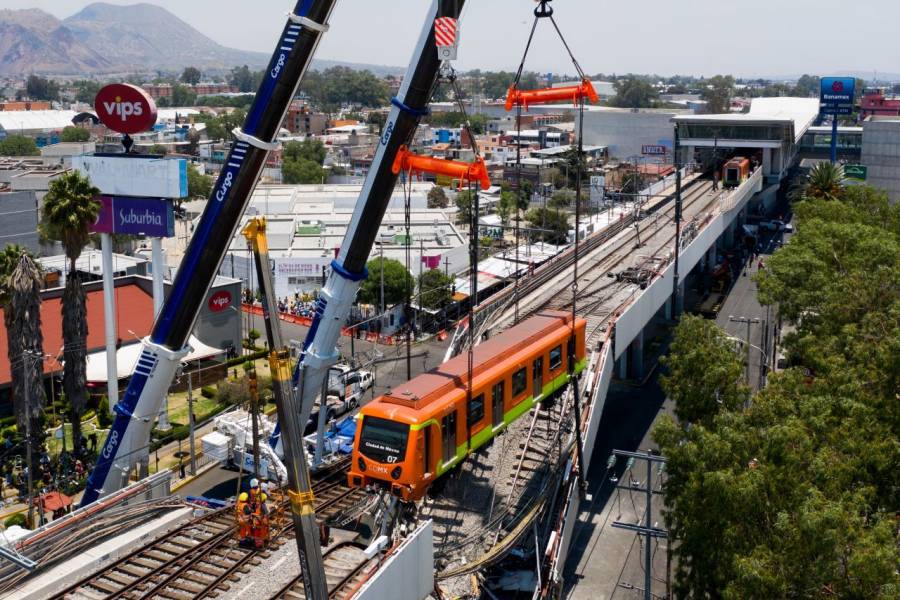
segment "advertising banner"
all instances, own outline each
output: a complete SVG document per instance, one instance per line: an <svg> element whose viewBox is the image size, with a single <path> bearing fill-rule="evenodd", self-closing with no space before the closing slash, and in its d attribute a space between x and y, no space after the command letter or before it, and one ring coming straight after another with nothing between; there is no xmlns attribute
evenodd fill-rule
<svg viewBox="0 0 900 600"><path fill-rule="evenodd" d="M148 237L174 237L174 212L172 202L164 198L144 198L117 196L100 196L101 209L97 219L90 231L97 233L107 233L124 234Z"/></svg>
<svg viewBox="0 0 900 600"><path fill-rule="evenodd" d="M668 151L667 147L664 145L642 145L642 155L657 156L665 156Z"/></svg>
<svg viewBox="0 0 900 600"><path fill-rule="evenodd" d="M856 79L851 77L825 77L821 79L820 102L820 110L823 115L852 115L854 102Z"/></svg>
<svg viewBox="0 0 900 600"><path fill-rule="evenodd" d="M80 155L72 157L72 166L88 178L103 194L118 196L135 196L169 198L185 198L188 194L187 171L187 161L183 159L142 158L134 156L116 155Z"/></svg>
<svg viewBox="0 0 900 600"><path fill-rule="evenodd" d="M126 134L132 134L151 129L157 120L157 108L152 98L142 89L134 85L117 83L104 86L95 97L94 107L100 121L110 129L114 131Z"/></svg>

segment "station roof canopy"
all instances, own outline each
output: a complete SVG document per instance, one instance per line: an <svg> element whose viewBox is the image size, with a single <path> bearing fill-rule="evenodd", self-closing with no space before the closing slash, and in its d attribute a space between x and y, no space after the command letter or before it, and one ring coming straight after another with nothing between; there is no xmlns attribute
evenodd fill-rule
<svg viewBox="0 0 900 600"><path fill-rule="evenodd" d="M789 140L797 144L818 116L819 112L819 100L814 98L773 97L753 99L748 113L735 113L700 115L678 115L671 118L676 124L686 126L679 129L683 141L718 138L719 142L726 146L730 140L740 141L751 140L770 141ZM779 130L781 135L775 136L763 133L772 133ZM750 132L749 128L760 130L756 132ZM757 137L761 133L765 137Z"/></svg>

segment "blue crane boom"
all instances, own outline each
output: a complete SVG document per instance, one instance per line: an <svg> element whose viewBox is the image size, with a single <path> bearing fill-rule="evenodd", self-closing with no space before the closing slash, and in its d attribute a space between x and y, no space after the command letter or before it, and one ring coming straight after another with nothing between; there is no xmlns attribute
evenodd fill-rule
<svg viewBox="0 0 900 600"><path fill-rule="evenodd" d="M242 129L235 129L235 140L211 194L174 281L170 295L165 301L149 336L143 340L143 348L124 396L115 406L115 419L89 479L82 501L82 506L123 487L133 466L149 454L150 433L155 417L181 360L189 351L187 343L205 297L237 228L264 166L268 152L276 147L274 141L289 106L317 48L336 0L298 0L286 23Z"/></svg>

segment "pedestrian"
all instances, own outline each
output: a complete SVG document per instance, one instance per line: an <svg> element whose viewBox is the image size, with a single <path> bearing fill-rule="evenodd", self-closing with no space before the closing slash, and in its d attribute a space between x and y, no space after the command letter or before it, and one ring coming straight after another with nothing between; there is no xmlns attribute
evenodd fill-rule
<svg viewBox="0 0 900 600"><path fill-rule="evenodd" d="M716 170L713 175L713 183L712 187L713 191L717 191L718 189L719 172L720 171Z"/></svg>
<svg viewBox="0 0 900 600"><path fill-rule="evenodd" d="M92 452L96 451L98 440L98 438L96 432L92 432L88 437L90 442L90 447Z"/></svg>

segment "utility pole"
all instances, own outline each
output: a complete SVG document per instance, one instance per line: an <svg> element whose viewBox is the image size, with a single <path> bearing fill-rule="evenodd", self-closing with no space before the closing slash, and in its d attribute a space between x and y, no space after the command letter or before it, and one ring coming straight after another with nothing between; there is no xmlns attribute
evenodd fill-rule
<svg viewBox="0 0 900 600"><path fill-rule="evenodd" d="M673 276L672 316L676 319L680 316L682 300L680 292L679 267L681 244L682 197L682 189L681 166L679 158L679 149L680 141L678 125L676 124L674 128L673 158L676 176L675 213L674 217L676 230L675 237L675 246Z"/></svg>
<svg viewBox="0 0 900 600"><path fill-rule="evenodd" d="M252 448L254 465L253 472L256 478L260 477L259 429L258 416L258 398L259 400L257 374L255 368L248 371L248 382L250 401L250 407L252 423ZM244 455L246 448L242 448L242 456Z"/></svg>
<svg viewBox="0 0 900 600"><path fill-rule="evenodd" d="M654 494L663 494L653 490L652 479L652 468L654 463L658 464L661 473L667 458L647 452L643 453L620 450L613 450L613 456L618 457L629 457L629 466L636 460L642 460L646 462L646 471L647 477L644 488L646 503L643 525L636 525L619 521L613 522L613 527L633 531L644 535L644 587L643 591L645 600L650 600L655 597L652 593L652 555L651 542L653 538L659 538L668 539L667 530L653 526L652 517L652 498ZM630 485L626 486L617 483L616 487L630 492L635 489Z"/></svg>
<svg viewBox="0 0 900 600"><path fill-rule="evenodd" d="M196 476L195 432L195 428L192 391L192 375L189 370L186 369L188 377L188 405L190 457L190 472L192 476Z"/></svg>
<svg viewBox="0 0 900 600"><path fill-rule="evenodd" d="M746 377L747 385L750 385L751 357L751 324L758 324L762 321L758 318L752 318L740 316L740 317L729 316L729 322L746 323L746 344L747 352Z"/></svg>
<svg viewBox="0 0 900 600"><path fill-rule="evenodd" d="M379 333L384 323L385 306L384 285L384 247L383 242L379 242L380 254L380 300Z"/></svg>

